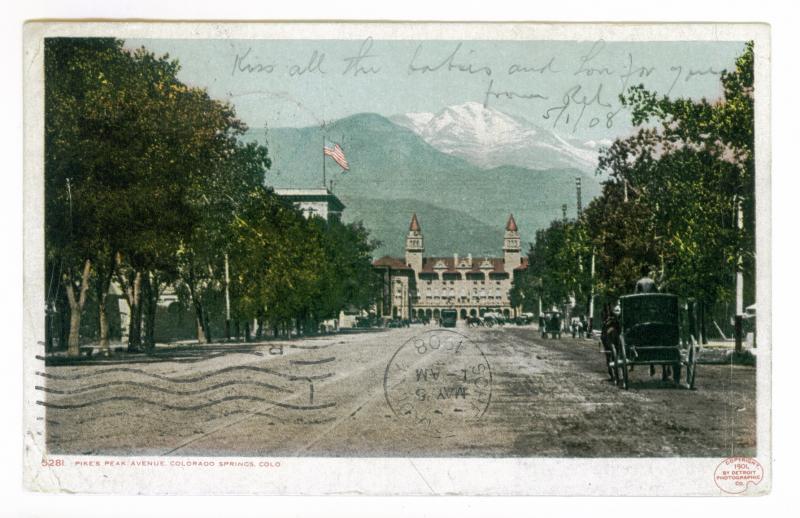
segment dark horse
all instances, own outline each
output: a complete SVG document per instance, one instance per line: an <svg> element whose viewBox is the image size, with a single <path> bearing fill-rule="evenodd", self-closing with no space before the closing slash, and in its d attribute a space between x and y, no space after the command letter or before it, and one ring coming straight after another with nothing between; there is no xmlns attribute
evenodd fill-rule
<svg viewBox="0 0 800 518"><path fill-rule="evenodd" d="M618 316L614 313L609 304L605 304L602 313L601 344L604 350L609 377L609 381L619 384L619 378L617 370L611 366L612 362L616 362L616 353L621 343L619 339L621 331L621 324Z"/></svg>

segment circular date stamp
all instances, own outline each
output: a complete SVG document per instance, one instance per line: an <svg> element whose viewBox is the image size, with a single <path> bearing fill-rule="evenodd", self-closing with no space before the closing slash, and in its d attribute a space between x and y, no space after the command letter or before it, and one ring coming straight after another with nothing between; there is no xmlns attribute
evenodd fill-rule
<svg viewBox="0 0 800 518"><path fill-rule="evenodd" d="M414 337L400 346L387 365L384 377L384 392L387 403L394 415L431 437L446 437L455 436L460 427L468 425L483 417L489 407L492 396L492 373L490 364L481 349L464 335L451 330L435 329Z"/></svg>
<svg viewBox="0 0 800 518"><path fill-rule="evenodd" d="M737 494L744 493L751 484L756 485L760 483L764 476L764 470L759 461L754 458L746 457L731 457L722 461L717 467L714 474L714 479L718 488L727 493L732 494Z"/></svg>

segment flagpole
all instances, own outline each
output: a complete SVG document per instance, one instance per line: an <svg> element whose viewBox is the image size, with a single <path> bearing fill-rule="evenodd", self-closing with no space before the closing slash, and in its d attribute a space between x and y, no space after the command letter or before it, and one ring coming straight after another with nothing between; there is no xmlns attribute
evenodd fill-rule
<svg viewBox="0 0 800 518"><path fill-rule="evenodd" d="M324 133L322 137L323 147L323 151L322 155L323 163L323 183L322 181L323 188L326 188L326 166L325 145L325 138Z"/></svg>

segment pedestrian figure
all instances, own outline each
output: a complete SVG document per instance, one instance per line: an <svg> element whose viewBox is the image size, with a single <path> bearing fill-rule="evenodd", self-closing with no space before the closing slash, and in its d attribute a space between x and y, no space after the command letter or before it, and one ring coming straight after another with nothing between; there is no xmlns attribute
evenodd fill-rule
<svg viewBox="0 0 800 518"><path fill-rule="evenodd" d="M643 266L640 272L642 276L637 282L635 288L635 293L654 293L658 292L658 290L655 281L651 277L652 273L648 266Z"/></svg>

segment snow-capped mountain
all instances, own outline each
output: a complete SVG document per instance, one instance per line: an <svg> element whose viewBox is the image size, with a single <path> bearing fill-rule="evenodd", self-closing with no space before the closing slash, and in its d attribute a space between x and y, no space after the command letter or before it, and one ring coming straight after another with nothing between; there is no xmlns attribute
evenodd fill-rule
<svg viewBox="0 0 800 518"><path fill-rule="evenodd" d="M461 157L483 168L489 168L505 165L510 165L540 170L570 167L592 173L596 167L599 147L610 143L603 141L580 142L566 139L549 130L539 127L523 118L510 115L475 102L467 102L459 105L448 107L437 113L411 113L393 116L389 118L395 123L411 130L432 146L442 152Z"/></svg>

